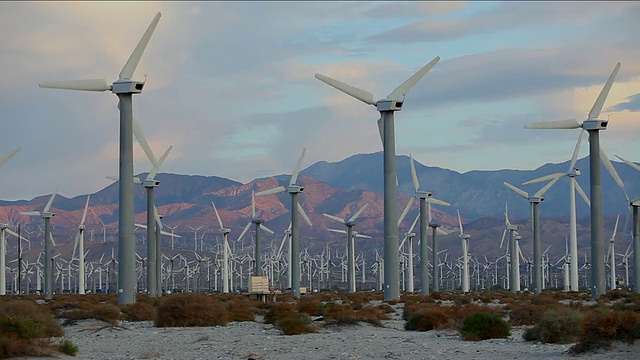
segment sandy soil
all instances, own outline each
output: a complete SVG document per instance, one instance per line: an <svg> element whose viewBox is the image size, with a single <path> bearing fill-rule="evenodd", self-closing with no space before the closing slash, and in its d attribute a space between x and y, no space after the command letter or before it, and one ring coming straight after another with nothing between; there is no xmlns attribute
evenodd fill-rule
<svg viewBox="0 0 640 360"><path fill-rule="evenodd" d="M367 324L336 328L323 328L318 333L289 336L283 335L271 325L265 324L259 319L255 322L232 322L227 327L177 328L155 328L151 322L121 322L114 328L96 320L86 320L65 327L66 336L80 347L76 358L60 354L59 359L93 359L98 360L141 359L301 359L444 359L448 360L459 359L497 360L506 359L541 359L560 358L626 360L640 358L640 341L633 345L619 344L610 350L574 357L566 353L571 344L564 345L533 343L522 340L523 328L512 328L512 336L507 339L496 339L474 342L461 340L455 331L439 331L417 332L403 330L404 322L400 318L402 311L397 311L394 320L383 321L383 328Z"/></svg>

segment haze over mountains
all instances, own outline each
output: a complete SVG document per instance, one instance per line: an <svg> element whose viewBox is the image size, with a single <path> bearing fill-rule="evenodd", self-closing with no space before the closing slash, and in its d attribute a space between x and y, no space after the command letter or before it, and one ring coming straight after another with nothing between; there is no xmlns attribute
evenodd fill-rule
<svg viewBox="0 0 640 360"><path fill-rule="evenodd" d="M459 172L423 165L416 161L416 168L422 189L433 191L434 197L452 203L451 207L433 206L433 215L451 234L442 238L445 243L452 241L451 247L458 247L456 209L460 210L466 230L472 234L471 250L496 251L504 225L504 206L508 202L510 220L521 225L523 253L527 251L527 239L530 235L529 203L502 184L504 180L533 194L546 183L521 186L522 182L548 174L567 171L569 162L558 164L546 164L534 170L507 170ZM311 228L301 221L301 235L308 238L341 238L343 235L329 233L326 228L343 229L342 225L321 215L327 213L346 218L367 202L368 207L358 220L356 228L359 232L371 235L380 242L383 229L382 152L368 154L358 154L336 163L318 162L301 171L299 182L305 189L298 198L313 224ZM287 184L288 174L253 180L246 184L215 176L183 175L160 173L156 178L162 183L155 191L155 200L159 213L164 214L164 224L171 226L180 225L178 232L184 235L190 233L193 245L193 231L186 226L203 227L202 231L217 234L218 226L210 201L214 200L225 227L232 228L230 239L235 240L249 220L251 205L251 191L259 191ZM545 200L541 205L543 243L558 243L556 251L564 252L564 239L567 233L569 192L569 178L562 178L545 195ZM101 233L103 225L111 231L117 230L118 210L118 183L117 182L91 195L90 208L86 222L87 227ZM290 199L289 193L256 197L257 213L280 238L288 226ZM621 214L621 226L630 229L630 224L625 224L628 207L623 193L603 166L602 174L605 222L607 239L616 214ZM11 201L0 201L0 220L14 224L19 223L35 229L42 224L40 217L21 216L19 211L42 210L51 194L29 200ZM86 194L69 199L58 195L52 207L57 215L51 220L58 232L67 230L72 237L83 212ZM397 157L400 212L413 193L408 155ZM632 199L640 196L640 186L632 180L639 178L637 171L623 163L612 162L625 184L626 191ZM588 246L589 209L578 196L577 207L581 247ZM146 223L146 194L142 186L135 186L136 223ZM588 157L577 161L577 166L583 173L576 179L589 195L589 174ZM419 212L415 204L401 225L401 232L406 231ZM252 230L245 235L251 239ZM619 234L626 230L621 228Z"/></svg>

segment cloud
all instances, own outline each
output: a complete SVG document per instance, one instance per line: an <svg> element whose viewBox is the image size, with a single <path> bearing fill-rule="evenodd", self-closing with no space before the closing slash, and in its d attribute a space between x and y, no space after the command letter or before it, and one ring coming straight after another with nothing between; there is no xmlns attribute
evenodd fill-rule
<svg viewBox="0 0 640 360"><path fill-rule="evenodd" d="M636 94L628 97L627 98L628 101L619 103L614 106L610 108L610 110L618 112L619 111L626 111L639 112L640 110L640 93Z"/></svg>

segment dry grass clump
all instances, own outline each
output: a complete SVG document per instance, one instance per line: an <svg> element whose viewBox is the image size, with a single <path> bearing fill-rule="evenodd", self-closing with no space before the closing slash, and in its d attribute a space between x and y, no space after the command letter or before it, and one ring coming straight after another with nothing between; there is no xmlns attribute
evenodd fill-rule
<svg viewBox="0 0 640 360"><path fill-rule="evenodd" d="M369 305L356 310L354 315L358 321L362 322L366 322L372 324L376 326L382 327L381 320L389 320L390 318L383 310L378 307Z"/></svg>
<svg viewBox="0 0 640 360"><path fill-rule="evenodd" d="M523 336L524 340L529 341L539 341L545 343L556 343L565 344L574 342L578 340L583 320L583 312L574 308L564 307L565 308L552 309L545 312L542 316L540 322L533 327L526 330Z"/></svg>
<svg viewBox="0 0 640 360"><path fill-rule="evenodd" d="M121 309L123 316L122 316L124 320L135 322L140 321L153 321L157 316L157 308L149 302L143 302L139 301L133 304L124 306Z"/></svg>
<svg viewBox="0 0 640 360"><path fill-rule="evenodd" d="M274 324L278 321L282 319L291 317L297 313L295 306L295 304L289 303L280 303L276 302L276 303L267 304L268 309L264 317L264 323L269 324Z"/></svg>
<svg viewBox="0 0 640 360"><path fill-rule="evenodd" d="M62 329L47 307L38 305L34 302L27 300L9 300L7 301L0 301L0 358L5 358L23 356L41 356L50 353L53 346L50 340L51 337L59 337L63 335Z"/></svg>
<svg viewBox="0 0 640 360"><path fill-rule="evenodd" d="M422 304L413 304L412 306L406 307L402 317L406 320L405 325L405 330L420 331L427 331L441 328L447 324L452 322L453 320L445 310L441 307L433 304L424 303Z"/></svg>
<svg viewBox="0 0 640 360"><path fill-rule="evenodd" d="M158 313L154 324L158 327L178 327L201 326L225 326L228 324L230 317L227 307L224 303L206 295L195 293L186 293L170 295L164 299L158 308Z"/></svg>
<svg viewBox="0 0 640 360"><path fill-rule="evenodd" d="M640 338L640 313L627 311L615 312L602 308L591 310L586 314L582 325L581 334L578 343L573 346L569 351L573 353L583 353L589 351L593 351L602 348L609 349L613 341L622 341L633 344L635 340Z"/></svg>
<svg viewBox="0 0 640 360"><path fill-rule="evenodd" d="M510 325L500 315L484 312L476 312L470 314L464 318L462 325L459 329L460 335L462 340L477 341L496 338L507 338L510 334Z"/></svg>
<svg viewBox="0 0 640 360"><path fill-rule="evenodd" d="M257 307L256 302L249 300L245 298L231 298L226 301L227 308L230 316L230 321L235 321L239 322L246 321L255 321L255 314L251 311Z"/></svg>
<svg viewBox="0 0 640 360"><path fill-rule="evenodd" d="M274 327L282 331L283 335L293 335L309 333L314 333L318 331L314 327L310 322L309 317L306 313L293 312L291 313L287 313L287 316L281 318L275 322Z"/></svg>
<svg viewBox="0 0 640 360"><path fill-rule="evenodd" d="M296 305L297 310L302 313L305 313L311 316L320 316L322 311L322 304L320 298L316 296L312 296L306 295L308 296L301 297L298 301Z"/></svg>
<svg viewBox="0 0 640 360"><path fill-rule="evenodd" d="M395 313L395 310L389 305L385 303L381 304L380 303L377 307L385 313L387 314L391 313Z"/></svg>
<svg viewBox="0 0 640 360"><path fill-rule="evenodd" d="M89 313L88 316L90 318L101 320L110 324L111 325L115 325L120 318L122 314L119 307L113 304L107 303L95 306Z"/></svg>

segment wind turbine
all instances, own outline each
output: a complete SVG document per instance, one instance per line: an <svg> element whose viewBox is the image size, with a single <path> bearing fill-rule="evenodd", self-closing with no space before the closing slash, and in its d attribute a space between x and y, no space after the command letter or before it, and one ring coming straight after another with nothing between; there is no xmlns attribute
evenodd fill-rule
<svg viewBox="0 0 640 360"><path fill-rule="evenodd" d="M25 239L24 237L20 236L12 230L8 228L8 224L0 223L0 295L6 295L6 237L5 232L17 237L20 242L20 238Z"/></svg>
<svg viewBox="0 0 640 360"><path fill-rule="evenodd" d="M602 188L600 168L600 159L601 153L599 139L599 130L605 130L608 124L608 120L598 119L608 94L620 67L620 63L617 63L590 111L586 120L580 122L575 119L542 122L525 125L525 129L574 129L581 128L589 132L590 152L590 198L592 203L591 210L591 242L592 264L591 271L592 283L591 296L593 300L599 298L606 290L604 255L604 234L602 200Z"/></svg>
<svg viewBox="0 0 640 360"><path fill-rule="evenodd" d="M78 294L85 294L86 285L85 268L84 236L85 225L84 225L86 218L89 203L90 199L90 194L89 194L86 201L81 221L78 227L78 232L74 246L74 252L73 250L72 260L75 255L76 247L77 245L79 251L78 262L79 273L78 274Z"/></svg>
<svg viewBox="0 0 640 360"><path fill-rule="evenodd" d="M518 227L510 223L508 216L508 203L505 203L505 229L504 229L500 245L501 249L504 242L506 232L509 231L509 245L507 249L507 254L509 254L507 260L510 265L507 272L507 276L509 280L509 289L514 293L520 291L519 258L518 259L519 249L519 236L517 232Z"/></svg>
<svg viewBox="0 0 640 360"><path fill-rule="evenodd" d="M610 289L615 291L616 287L616 271L615 266L616 268L615 253L615 238L619 221L619 215L617 215L615 224L612 235L610 239L610 244L606 257L608 261L610 256Z"/></svg>
<svg viewBox="0 0 640 360"><path fill-rule="evenodd" d="M291 256L291 260L289 264L291 276L291 293L293 297L300 298L300 270L299 266L300 262L298 220L297 215L299 211L307 223L312 226L311 222L299 203L297 199L299 193L303 191L303 187L296 184L298 176L306 150L306 148L304 148L289 181L288 187L280 186L259 192L255 194L257 196L287 192L291 195Z"/></svg>
<svg viewBox="0 0 640 360"><path fill-rule="evenodd" d="M432 227L433 243L433 252L434 260L437 255L437 239L436 234L439 224L432 223L431 214L431 205L432 203L450 207L450 203L433 198L432 192L420 190L420 186L412 155L410 155L410 163L413 185L416 197L419 199L420 213L420 246L421 268L421 285L422 283L421 295L429 295L428 272L428 254L427 231L427 226ZM429 203L428 221L427 223L426 203ZM436 279L437 271L434 265L434 279ZM434 286L434 290L437 291L436 286Z"/></svg>
<svg viewBox="0 0 640 360"><path fill-rule="evenodd" d="M142 181L142 185L145 187L147 196L147 265L147 292L150 297L157 297L161 291L158 290L157 271L154 270L161 261L161 259L157 259L156 255L159 251L160 244L159 239L156 235L155 223L157 223L156 218L154 195L154 190L160 183L155 177L172 149L171 144L158 161L156 159L138 123L132 118L133 126L133 133L138 142L152 165L152 168L147 175L146 179Z"/></svg>
<svg viewBox="0 0 640 360"><path fill-rule="evenodd" d="M256 216L255 205L255 193L256 192L252 191L252 197L251 220L247 224L236 241L239 242L248 230L251 224L255 224L255 231L256 235L255 238L255 272L254 276L263 276L262 261L261 253L262 255L261 229L273 235L275 233L264 225L263 226L264 220Z"/></svg>
<svg viewBox="0 0 640 360"><path fill-rule="evenodd" d="M633 240L634 266L634 285L633 289L636 293L640 293L640 221L638 208L640 207L640 199L638 199L633 201L629 200L629 204L632 208L633 228L632 232ZM628 165L637 170L640 171L640 166L632 162L621 157L616 155L617 157Z"/></svg>
<svg viewBox="0 0 640 360"><path fill-rule="evenodd" d="M218 222L220 226L220 230L223 235L223 264L222 273L223 289L223 293L229 293L230 289L229 284L230 278L229 255L230 251L228 243L228 235L231 229L224 228L221 219L213 201L212 200L212 205L214 209Z"/></svg>
<svg viewBox="0 0 640 360"><path fill-rule="evenodd" d="M47 88L103 92L108 90L117 95L119 99L120 121L120 142L119 179L133 179L133 149L132 120L133 114L132 95L141 93L146 82L132 80L133 75L140 61L146 47L161 17L162 13L158 12L147 29L122 69L117 80L110 85L103 79L95 79L43 82L40 87ZM134 200L133 181L121 181L119 185L119 240L118 299L118 304L126 304L135 303L136 299L135 247L134 220Z"/></svg>
<svg viewBox="0 0 640 360"><path fill-rule="evenodd" d="M387 98L375 101L372 93L347 84L320 74L315 74L315 78L369 105L374 105L381 115L378 121L378 125L383 143L384 165L384 233L385 237L384 254L384 282L385 286L384 293L384 301L400 300L399 279L399 260L397 254L399 239L399 231L396 222L398 218L397 213L397 179L395 158L396 152L394 122L394 112L401 110L407 93L441 58L435 57L432 61L425 65L407 80L390 93Z"/></svg>
<svg viewBox="0 0 640 360"><path fill-rule="evenodd" d="M407 275L408 279L405 284L407 292L412 293L414 292L414 269L413 256L414 258L413 249L413 240L416 234L412 232L417 222L420 218L422 214L418 214L414 221L405 235L399 246L399 251L408 239L407 264L408 273ZM428 276L426 280L421 281L428 281ZM422 262L423 261L427 262L423 258Z"/></svg>
<svg viewBox="0 0 640 360"><path fill-rule="evenodd" d="M458 209L457 212L459 222L460 234L459 236L462 242L463 262L462 287L462 292L469 292L469 268L468 259L469 261L468 251L469 241L470 235L464 233L460 213Z"/></svg>
<svg viewBox="0 0 640 360"><path fill-rule="evenodd" d="M56 188L42 212L35 211L25 212L21 212L22 215L35 216L39 216L43 218L45 227L44 231L45 255L45 272L44 295L46 300L52 299L52 256L51 252L52 248L52 241L50 225L50 220L55 214L49 211L58 190Z"/></svg>
<svg viewBox="0 0 640 360"><path fill-rule="evenodd" d="M576 207L575 197L576 189L589 207L590 202L584 191L577 181L575 177L581 175L580 170L575 167L582 139L583 131L580 131L578 138L569 167L568 171L564 173L558 173L552 174L521 183L525 185L567 176L570 180L570 216L569 239L569 262L568 260L570 278L569 276L570 291L579 291L578 279L579 275L578 270L577 228Z"/></svg>
<svg viewBox="0 0 640 360"><path fill-rule="evenodd" d="M537 192L531 196L526 192L506 182L503 184L531 203L531 217L533 233L534 262L533 281L533 290L534 294L540 294L542 291L542 280L541 273L542 255L540 247L540 224L539 203L544 201L543 194L560 179L557 176ZM514 256L518 256L517 252Z"/></svg>
<svg viewBox="0 0 640 360"><path fill-rule="evenodd" d="M347 230L346 232L347 236L348 276L348 292L356 292L355 265L355 248L353 231L353 227L356 223L356 219L360 216L367 206L366 202L360 209L349 218L342 219L336 216L325 213L323 215L328 218L335 221L342 223L346 226Z"/></svg>

